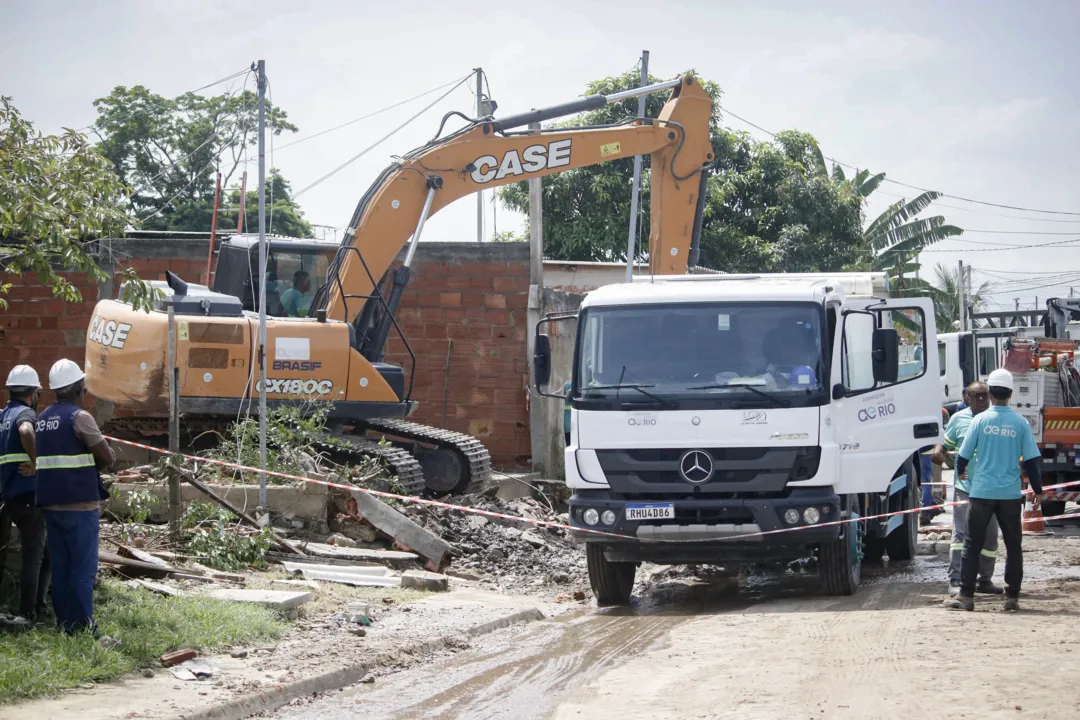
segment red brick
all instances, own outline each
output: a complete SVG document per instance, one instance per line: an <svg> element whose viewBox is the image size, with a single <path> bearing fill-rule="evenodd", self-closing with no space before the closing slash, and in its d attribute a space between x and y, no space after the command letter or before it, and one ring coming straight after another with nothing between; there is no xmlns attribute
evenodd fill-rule
<svg viewBox="0 0 1080 720"><path fill-rule="evenodd" d="M452 323L461 322L465 317L465 311L460 309L450 309L448 308L443 311L444 318L447 323Z"/></svg>
<svg viewBox="0 0 1080 720"><path fill-rule="evenodd" d="M461 307L463 303L463 298L461 293L455 292L449 292L439 294L439 305L442 307Z"/></svg>
<svg viewBox="0 0 1080 720"><path fill-rule="evenodd" d="M480 293L461 293L461 307L474 308L484 307L485 299L485 295Z"/></svg>
<svg viewBox="0 0 1080 720"><path fill-rule="evenodd" d="M485 308L494 309L505 309L507 306L507 300L505 295L495 293L491 293L483 296Z"/></svg>
<svg viewBox="0 0 1080 720"><path fill-rule="evenodd" d="M474 290L478 290L486 292L491 292L494 288L494 278L487 276L474 276L469 278L469 287Z"/></svg>

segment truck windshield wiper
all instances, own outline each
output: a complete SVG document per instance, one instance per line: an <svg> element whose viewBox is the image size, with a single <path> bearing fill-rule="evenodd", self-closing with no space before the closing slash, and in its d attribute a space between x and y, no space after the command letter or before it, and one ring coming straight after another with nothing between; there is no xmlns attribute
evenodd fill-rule
<svg viewBox="0 0 1080 720"><path fill-rule="evenodd" d="M617 389L615 390L628 389L633 389L652 399L664 407L674 404L644 389L656 386L654 384L632 383L620 384L594 385L585 386L582 391Z"/></svg>
<svg viewBox="0 0 1080 720"><path fill-rule="evenodd" d="M736 388L749 390L762 397L772 402L778 407L790 407L791 403L788 399L779 398L752 385L745 384L719 383L715 383L700 386L696 386L685 388L689 390L724 389L731 389Z"/></svg>

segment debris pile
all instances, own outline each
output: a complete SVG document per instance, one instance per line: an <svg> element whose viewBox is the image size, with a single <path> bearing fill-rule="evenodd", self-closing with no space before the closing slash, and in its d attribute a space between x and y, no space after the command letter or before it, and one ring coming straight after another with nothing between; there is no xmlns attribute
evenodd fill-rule
<svg viewBox="0 0 1080 720"><path fill-rule="evenodd" d="M460 551L460 557L454 559L453 567L488 575L504 590L518 590L549 585L580 585L588 581L583 549L573 544L564 529L539 526L525 522L461 512L421 505L411 505L404 510L414 521L453 545ZM528 519L567 524L567 515L557 513L548 505L531 498L502 501L489 492L477 495L466 495L448 499L449 503Z"/></svg>

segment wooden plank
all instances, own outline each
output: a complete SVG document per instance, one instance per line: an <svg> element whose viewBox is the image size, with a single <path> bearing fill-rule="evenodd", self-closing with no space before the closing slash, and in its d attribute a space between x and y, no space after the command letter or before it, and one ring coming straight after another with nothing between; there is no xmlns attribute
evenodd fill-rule
<svg viewBox="0 0 1080 720"><path fill-rule="evenodd" d="M167 565L163 566L155 564L148 563L99 550L98 557L99 561L133 570L139 570L148 573L159 575L178 572L178 570Z"/></svg>
<svg viewBox="0 0 1080 720"><path fill-rule="evenodd" d="M429 560L436 569L442 568L455 552L453 546L420 526L398 511L369 494L353 490L351 494L356 503L358 512L374 526L394 539L397 544L403 546Z"/></svg>

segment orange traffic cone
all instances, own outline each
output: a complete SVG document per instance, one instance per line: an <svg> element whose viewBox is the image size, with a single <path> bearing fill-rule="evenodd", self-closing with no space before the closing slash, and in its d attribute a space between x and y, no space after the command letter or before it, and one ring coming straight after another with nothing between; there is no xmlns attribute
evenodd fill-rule
<svg viewBox="0 0 1080 720"><path fill-rule="evenodd" d="M1041 502L1037 507L1033 500L1034 496L1030 494L1026 494L1025 506L1023 512L1022 526L1024 535L1039 536L1054 535L1046 526L1041 508ZM1024 489L1027 490L1027 480L1025 476L1024 481Z"/></svg>

